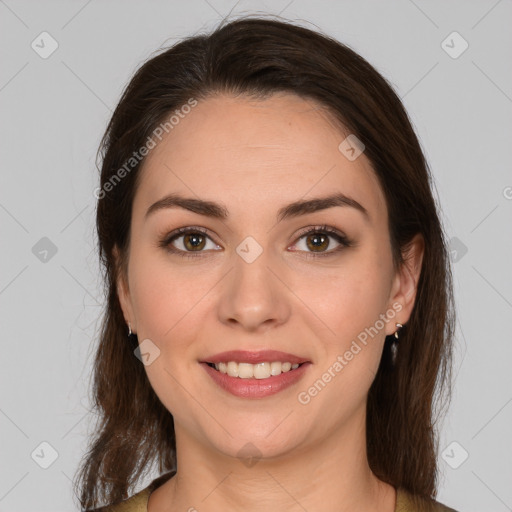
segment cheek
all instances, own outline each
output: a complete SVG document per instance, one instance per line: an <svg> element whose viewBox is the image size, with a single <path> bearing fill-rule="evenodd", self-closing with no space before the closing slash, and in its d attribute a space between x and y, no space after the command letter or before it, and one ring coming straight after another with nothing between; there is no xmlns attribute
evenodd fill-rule
<svg viewBox="0 0 512 512"><path fill-rule="evenodd" d="M154 376L157 371L163 372L165 368L173 372L178 371L185 374L197 364L197 359L201 348L197 345L205 337L204 332L211 323L214 304L212 303L213 291L222 274L218 269L188 265L181 265L154 250L148 249L133 253L130 285L137 318L137 328L139 336L139 342L148 338L159 348L161 357L153 364L146 367L148 374Z"/></svg>
<svg viewBox="0 0 512 512"><path fill-rule="evenodd" d="M366 329L372 327L379 318L380 313L385 313L389 297L390 266L379 260L372 251L360 251L349 258L335 270L327 272L316 272L313 279L307 278L297 275L295 285L298 294L304 301L305 305L313 311L323 322L327 328L325 339L329 345L334 345L340 349Z"/></svg>
<svg viewBox="0 0 512 512"><path fill-rule="evenodd" d="M303 411L313 417L320 414L322 410L328 409L333 418L346 419L364 403L369 389L375 377L380 362L385 336L386 321L382 320L382 314L390 323L395 312L387 310L387 302L389 291L389 268L383 268L371 255L367 258L361 253L358 258L324 279L317 281L318 287L309 287L310 291L323 288L323 293L317 291L311 296L308 304L328 328L319 338L320 347L315 351L320 354L314 376L302 387L299 402L307 405Z"/></svg>
<svg viewBox="0 0 512 512"><path fill-rule="evenodd" d="M137 326L139 343L147 339L156 345L158 355L151 364L144 367L151 385L168 410L173 414L181 415L181 409L190 412L183 404L190 403L190 398L185 390L187 376L197 363L191 352L195 349L194 340L198 340L200 327L204 324L204 306L201 300L208 290L208 283L199 275L181 270L177 265L171 265L162 257L153 253L140 251L138 254L134 251L131 265L130 286L137 318Z"/></svg>
<svg viewBox="0 0 512 512"><path fill-rule="evenodd" d="M132 299L136 312L138 329L145 337L161 341L171 335L179 321L190 311L205 292L201 290L207 285L199 272L184 271L176 259L172 260L163 249L151 247L151 240L142 240L140 245L133 248L130 258L130 286Z"/></svg>

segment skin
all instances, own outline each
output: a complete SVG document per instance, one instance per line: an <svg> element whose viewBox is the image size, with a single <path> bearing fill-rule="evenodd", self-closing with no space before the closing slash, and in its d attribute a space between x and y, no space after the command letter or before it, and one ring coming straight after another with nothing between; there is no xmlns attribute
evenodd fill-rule
<svg viewBox="0 0 512 512"><path fill-rule="evenodd" d="M145 370L157 395L174 417L177 444L178 474L151 494L148 506L150 512L188 510L192 507L202 511L318 510L331 511L394 511L396 489L376 478L367 464L365 431L366 399L382 354L385 336L396 332L396 322L406 324L414 303L424 247L419 235L413 240L404 265L395 270L392 259L385 198L365 153L351 162L337 149L345 135L316 103L291 94L276 94L265 100L219 95L200 102L147 156L134 200L127 272L119 279L118 292L126 321L141 340L150 339L161 353ZM301 356L313 363L298 384L261 400L236 397L219 388L198 362L207 356L234 349L252 350L275 349ZM365 328L370 327L394 305L402 309L306 406L296 396L319 379ZM278 208L294 201L329 195L337 190L361 203L368 212L369 220L356 208L339 206L276 222ZM222 203L229 212L228 220L213 219L181 208L161 209L144 218L148 207L170 192ZM199 226L209 231L206 244L197 258L182 258L159 246L159 241L178 227ZM324 224L340 230L353 242L332 255L307 259L306 254L317 254L300 230ZM249 265L235 249L249 235L264 249L261 255ZM236 454L249 442L257 448L258 458L250 468ZM323 252L334 250L340 243L329 237L329 246L321 245ZM172 243L177 249L186 250L185 241L183 235Z"/></svg>

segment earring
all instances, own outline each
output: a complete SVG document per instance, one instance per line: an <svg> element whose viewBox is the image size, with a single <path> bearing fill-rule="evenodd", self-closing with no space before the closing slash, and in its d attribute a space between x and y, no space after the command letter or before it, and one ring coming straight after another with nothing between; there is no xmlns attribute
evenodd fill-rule
<svg viewBox="0 0 512 512"><path fill-rule="evenodd" d="M398 345L399 333L402 328L403 328L403 324L397 323L396 324L397 329L394 334L394 338L391 344L391 354L392 364L394 365L396 364L396 360L398 349Z"/></svg>
<svg viewBox="0 0 512 512"><path fill-rule="evenodd" d="M137 337L137 334L132 331L132 327L128 321L128 340L132 346L133 349L136 349L139 345L139 341Z"/></svg>
<svg viewBox="0 0 512 512"><path fill-rule="evenodd" d="M131 339L136 339L138 335L131 330L131 325L132 324L128 323L129 332L128 333L128 338Z"/></svg>
<svg viewBox="0 0 512 512"><path fill-rule="evenodd" d="M138 341L137 334L132 332L131 327L131 325L128 321L128 329L129 327L128 338L129 342L136 348L138 345Z"/></svg>

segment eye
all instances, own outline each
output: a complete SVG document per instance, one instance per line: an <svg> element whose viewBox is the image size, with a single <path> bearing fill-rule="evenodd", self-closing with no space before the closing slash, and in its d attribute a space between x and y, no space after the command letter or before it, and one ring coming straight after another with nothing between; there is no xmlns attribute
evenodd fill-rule
<svg viewBox="0 0 512 512"><path fill-rule="evenodd" d="M219 249L220 247L212 241L203 228L193 227L188 227L184 228L181 228L171 233L162 240L160 245L169 251L186 257L195 257L200 255L198 254L192 254L204 252L204 249ZM210 242L210 246L208 246L208 242Z"/></svg>
<svg viewBox="0 0 512 512"><path fill-rule="evenodd" d="M338 252L344 248L350 246L351 242L345 235L334 228L327 226L317 226L303 233L299 238L299 242L292 247L296 248L300 251L308 253L307 256L327 256ZM335 241L333 245L331 239Z"/></svg>
<svg viewBox="0 0 512 512"><path fill-rule="evenodd" d="M351 241L344 234L332 227L323 225L309 228L300 235L297 243L291 247L299 252L303 252L308 257L322 257L332 255L338 252L344 248L352 245ZM208 249L218 250L222 248L212 240L204 228L191 226L178 229L165 236L161 241L159 245L169 252L184 257L198 257ZM332 240L334 240L334 249L333 245Z"/></svg>

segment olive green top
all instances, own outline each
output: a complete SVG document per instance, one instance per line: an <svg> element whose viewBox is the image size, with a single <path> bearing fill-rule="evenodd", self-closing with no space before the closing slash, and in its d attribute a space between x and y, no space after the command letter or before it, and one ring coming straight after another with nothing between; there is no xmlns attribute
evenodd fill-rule
<svg viewBox="0 0 512 512"><path fill-rule="evenodd" d="M163 475L154 480L148 486L131 497L117 504L93 510L87 512L147 512L147 506L151 492L173 476L175 472L171 472ZM430 501L410 494L406 491L402 489L397 489L396 506L394 512L457 512L453 509L445 506L435 501Z"/></svg>

